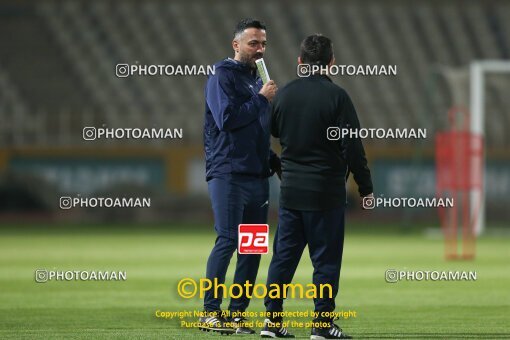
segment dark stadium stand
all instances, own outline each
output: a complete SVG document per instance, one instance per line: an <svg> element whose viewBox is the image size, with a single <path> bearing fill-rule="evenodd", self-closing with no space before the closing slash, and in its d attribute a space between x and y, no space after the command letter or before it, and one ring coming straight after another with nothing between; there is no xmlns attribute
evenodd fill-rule
<svg viewBox="0 0 510 340"><path fill-rule="evenodd" d="M177 126L185 129L191 143L200 143L203 108L203 88L205 77L147 76L124 78L115 78L115 65L119 63L202 65L211 64L222 58L231 56L231 32L236 20L246 16L259 17L267 23L269 41L266 58L270 74L280 86L296 77L296 60L301 39L305 36L319 31L333 39L337 64L397 64L398 77L335 77L334 81L350 91L365 127L427 127L430 134L446 127L445 113L455 100L452 89L458 92L468 88L466 68L472 59L508 59L510 48L510 3L502 1L414 1L392 1L383 3L375 1L277 1L242 3L225 0L210 2L204 0L184 1L42 1L34 2L5 1L0 6L0 115L7 118L17 112L46 118L46 123L37 125L40 137L45 135L44 128L57 124L65 113L72 116L69 126L79 132L84 123L114 126ZM488 77L488 113L499 119L486 120L490 131L487 140L489 146L508 146L509 138L501 127L510 125L509 76ZM466 70L464 78L449 83L437 72L462 67ZM15 140L4 125L3 142ZM462 104L467 105L468 94L464 92Z"/></svg>

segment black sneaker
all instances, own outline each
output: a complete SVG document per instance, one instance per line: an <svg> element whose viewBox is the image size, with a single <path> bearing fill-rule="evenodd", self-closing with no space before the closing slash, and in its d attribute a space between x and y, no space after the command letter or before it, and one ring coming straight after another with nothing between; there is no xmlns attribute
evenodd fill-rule
<svg viewBox="0 0 510 340"><path fill-rule="evenodd" d="M217 332L223 335L227 335L234 334L235 330L231 327L229 327L228 322L221 316L221 312L208 312L207 315L203 316L199 318L199 330L210 332L209 331Z"/></svg>
<svg viewBox="0 0 510 340"><path fill-rule="evenodd" d="M341 328L332 322L330 322L330 327L313 327L311 333L310 340L336 339L352 339L351 336L343 332Z"/></svg>
<svg viewBox="0 0 510 340"><path fill-rule="evenodd" d="M287 329L284 327L282 327L282 321L277 321L273 322L269 319L265 319L264 322L264 326L260 334L262 338L295 338L295 336L289 333Z"/></svg>
<svg viewBox="0 0 510 340"><path fill-rule="evenodd" d="M247 326L251 325L246 318L242 317L229 317L231 318L227 318L228 324L230 326L235 330L235 334L255 334L255 330Z"/></svg>

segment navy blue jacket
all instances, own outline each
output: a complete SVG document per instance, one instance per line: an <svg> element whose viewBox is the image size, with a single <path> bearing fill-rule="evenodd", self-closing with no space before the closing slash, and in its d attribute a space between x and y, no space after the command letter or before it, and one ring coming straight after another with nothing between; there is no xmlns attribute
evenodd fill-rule
<svg viewBox="0 0 510 340"><path fill-rule="evenodd" d="M205 100L204 144L206 164L206 180L229 174L238 174L263 178L271 176L270 157L274 168L279 161L278 157L270 150L270 104L264 96L258 93L262 86L262 81L250 67L232 59L226 59L215 64L215 74L208 77L205 89Z"/></svg>

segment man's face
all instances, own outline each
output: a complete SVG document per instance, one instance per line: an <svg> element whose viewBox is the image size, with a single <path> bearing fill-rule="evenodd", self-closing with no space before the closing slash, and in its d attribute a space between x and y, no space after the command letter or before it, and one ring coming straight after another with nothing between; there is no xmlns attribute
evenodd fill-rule
<svg viewBox="0 0 510 340"><path fill-rule="evenodd" d="M232 45L234 49L235 53L234 59L241 62L248 64L251 68L256 68L255 60L263 57L265 51L266 43L266 34L265 30L254 28L246 28L242 34L238 37L234 38Z"/></svg>

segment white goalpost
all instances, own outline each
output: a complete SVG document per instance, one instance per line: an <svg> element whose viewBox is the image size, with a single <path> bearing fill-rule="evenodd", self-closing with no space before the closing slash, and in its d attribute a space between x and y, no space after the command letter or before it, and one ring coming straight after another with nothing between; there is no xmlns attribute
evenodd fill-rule
<svg viewBox="0 0 510 340"><path fill-rule="evenodd" d="M485 82L487 73L510 73L510 61L500 60L480 60L478 61L473 61L470 66L470 132L484 138L485 134L484 128L485 124ZM475 176L481 176L480 180L482 185L482 192L471 191L471 213L478 210L474 227L475 234L478 235L482 234L485 228L485 182L483 176L485 173L485 154L482 159L481 170L481 174L474 173ZM480 195L479 201L475 199L477 195ZM480 204L479 208L475 205Z"/></svg>

